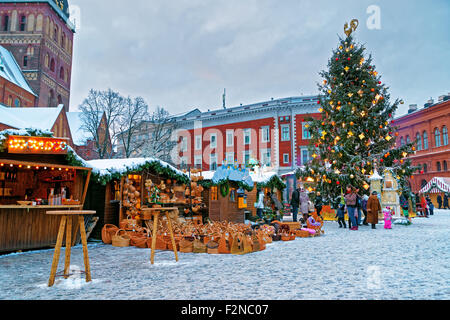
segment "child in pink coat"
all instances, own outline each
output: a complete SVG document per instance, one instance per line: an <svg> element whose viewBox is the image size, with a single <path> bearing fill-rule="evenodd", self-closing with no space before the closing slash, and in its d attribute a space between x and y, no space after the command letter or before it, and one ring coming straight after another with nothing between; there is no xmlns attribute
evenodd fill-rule
<svg viewBox="0 0 450 320"><path fill-rule="evenodd" d="M383 209L384 221L384 228L387 229L392 229L392 212L390 208L391 207L386 207L388 208Z"/></svg>

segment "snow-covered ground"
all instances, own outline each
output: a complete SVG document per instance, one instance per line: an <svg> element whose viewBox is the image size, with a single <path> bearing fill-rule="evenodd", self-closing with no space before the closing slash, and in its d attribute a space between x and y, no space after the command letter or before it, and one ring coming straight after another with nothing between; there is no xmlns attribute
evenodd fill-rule
<svg viewBox="0 0 450 320"><path fill-rule="evenodd" d="M228 299L397 299L450 299L450 211L438 211L429 219L417 218L411 226L393 226L393 230L384 230L381 223L376 230L362 226L358 232L338 228L337 223L325 222L326 235L316 238L298 239L292 242L270 244L266 251L242 256L197 254L180 254L180 262L175 264L172 252L157 252L155 265L151 266L149 259L150 249L118 248L101 244L89 244L89 252L93 282L86 284L83 279L64 279L58 278L54 287L50 288L46 286L50 272L53 250L48 250L0 256L0 299L173 299L177 300ZM81 246L72 249L72 264L74 268L83 265ZM63 266L64 249L62 250L59 271Z"/></svg>

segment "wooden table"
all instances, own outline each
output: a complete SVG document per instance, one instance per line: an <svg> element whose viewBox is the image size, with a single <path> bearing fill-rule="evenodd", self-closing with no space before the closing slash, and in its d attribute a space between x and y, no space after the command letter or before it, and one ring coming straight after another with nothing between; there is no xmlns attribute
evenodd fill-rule
<svg viewBox="0 0 450 320"><path fill-rule="evenodd" d="M80 210L76 211L46 211L47 215L61 215L61 220L52 264L50 277L48 285L50 288L54 285L61 249L65 231L66 229L66 242L64 276L67 280L69 276L72 239L72 217L77 216L79 225L82 243L86 278L86 282L91 282L91 277L87 245L87 240L84 222L84 215L92 215L96 214L96 211L85 211ZM66 223L67 225L67 231L66 228Z"/></svg>
<svg viewBox="0 0 450 320"><path fill-rule="evenodd" d="M178 262L178 258L177 249L174 237L171 218L170 217L170 211L174 211L178 212L178 208L174 207L169 207L165 208L143 208L142 210L150 213L153 217L153 230L152 235L151 258L151 264L154 265L154 259L156 243L157 232L159 215L161 213L165 214L168 221L168 225L173 249L175 256L176 261ZM150 219L140 219L145 222L147 226Z"/></svg>

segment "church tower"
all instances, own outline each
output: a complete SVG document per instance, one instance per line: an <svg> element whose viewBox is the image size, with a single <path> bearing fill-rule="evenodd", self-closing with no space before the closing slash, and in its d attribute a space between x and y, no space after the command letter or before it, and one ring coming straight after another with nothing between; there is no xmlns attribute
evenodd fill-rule
<svg viewBox="0 0 450 320"><path fill-rule="evenodd" d="M75 27L69 19L69 9L67 0L0 0L0 44L10 51L14 56L30 86L38 97L36 107L56 107L60 104L64 104L66 112L69 108L72 66L73 42Z"/></svg>

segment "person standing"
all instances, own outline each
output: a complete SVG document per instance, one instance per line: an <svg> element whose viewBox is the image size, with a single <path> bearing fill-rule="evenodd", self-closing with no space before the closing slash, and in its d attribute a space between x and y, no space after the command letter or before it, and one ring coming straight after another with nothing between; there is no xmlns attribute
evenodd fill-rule
<svg viewBox="0 0 450 320"><path fill-rule="evenodd" d="M426 199L429 210L429 214L431 215L434 215L434 205L431 200L429 196L427 194Z"/></svg>
<svg viewBox="0 0 450 320"><path fill-rule="evenodd" d="M444 194L443 203L443 209L449 209L449 207L448 194L446 193Z"/></svg>
<svg viewBox="0 0 450 320"><path fill-rule="evenodd" d="M298 187L297 185L297 187L292 194L290 204L292 208L293 220L293 222L297 222L298 210L299 210L300 202L300 191Z"/></svg>
<svg viewBox="0 0 450 320"><path fill-rule="evenodd" d="M368 226L369 224L367 222L367 204L369 197L368 195L364 194L361 201L361 208L363 212L364 216L363 225Z"/></svg>
<svg viewBox="0 0 450 320"><path fill-rule="evenodd" d="M381 211L381 207L377 192L375 190L369 198L367 204L367 213L368 217L367 222L371 224L372 225L372 229L376 229L376 224L378 224L378 220L379 214Z"/></svg>
<svg viewBox="0 0 450 320"><path fill-rule="evenodd" d="M400 205L402 209L403 214L406 219L411 222L411 220L409 216L409 204L407 194L403 192L399 199L400 201Z"/></svg>
<svg viewBox="0 0 450 320"><path fill-rule="evenodd" d="M306 224L309 214L309 198L304 188L301 188L300 193L300 210L303 216L303 223Z"/></svg>
<svg viewBox="0 0 450 320"><path fill-rule="evenodd" d="M317 192L316 198L315 201L315 208L318 216L321 218L321 213L323 206L323 199L320 192Z"/></svg>
<svg viewBox="0 0 450 320"><path fill-rule="evenodd" d="M354 231L358 230L357 217L357 196L353 187L349 186L347 188L347 193L345 197L345 200L348 212L349 220L349 226L351 221L351 223L352 227L349 229Z"/></svg>
<svg viewBox="0 0 450 320"><path fill-rule="evenodd" d="M274 210L278 213L276 214L279 215L281 210L283 209L283 205L282 204L277 197L277 195L276 194L272 192L272 193L269 192L270 195L269 196L273 204L273 206Z"/></svg>
<svg viewBox="0 0 450 320"><path fill-rule="evenodd" d="M336 217L338 218L339 228L346 228L345 217L345 200L343 195L342 195L338 197L336 202L337 212Z"/></svg>
<svg viewBox="0 0 450 320"><path fill-rule="evenodd" d="M423 212L424 216L428 218L428 207L427 209L428 205L426 199L424 195L421 196L421 200L420 202Z"/></svg>
<svg viewBox="0 0 450 320"><path fill-rule="evenodd" d="M263 219L264 201L264 193L261 189L257 189L257 201L256 205L257 211L257 216L261 219Z"/></svg>
<svg viewBox="0 0 450 320"><path fill-rule="evenodd" d="M441 194L438 194L437 198L438 206L439 209L442 209L442 198Z"/></svg>

